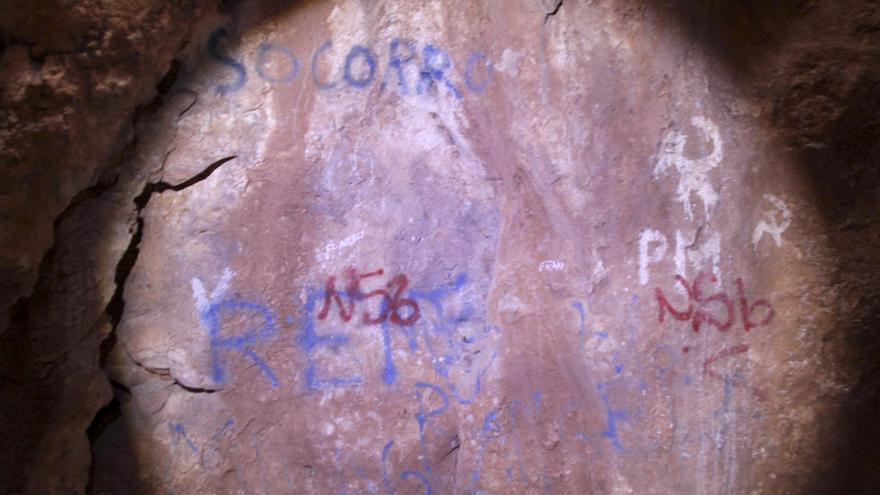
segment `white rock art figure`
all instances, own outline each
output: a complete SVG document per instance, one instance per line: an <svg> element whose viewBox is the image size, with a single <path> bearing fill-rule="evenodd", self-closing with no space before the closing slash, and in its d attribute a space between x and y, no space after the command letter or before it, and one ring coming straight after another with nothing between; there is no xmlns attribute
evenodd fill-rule
<svg viewBox="0 0 880 495"><path fill-rule="evenodd" d="M711 120L701 116L696 116L691 119L692 124L709 138L713 148L710 154L701 158L693 159L687 158L684 153L687 142L687 135L678 131L670 131L663 140L654 169L654 175L665 174L670 168L674 168L679 175L679 183L677 189L678 201L682 203L688 220L694 220L691 196L695 195L702 201L706 219L718 200L718 194L711 182L709 172L713 169L718 167L724 157L723 146L719 129Z"/></svg>
<svg viewBox="0 0 880 495"><path fill-rule="evenodd" d="M767 212L770 221L761 220L753 231L752 240L754 247L756 247L765 234L769 234L778 248L782 246L782 234L788 229L791 224L792 218L791 212L787 204L780 198L771 194L765 194L764 198L774 206L775 210Z"/></svg>

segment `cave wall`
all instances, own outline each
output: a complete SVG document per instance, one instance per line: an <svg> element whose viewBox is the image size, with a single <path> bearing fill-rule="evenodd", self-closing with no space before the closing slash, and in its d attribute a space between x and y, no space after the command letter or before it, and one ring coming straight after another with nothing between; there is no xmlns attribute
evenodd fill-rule
<svg viewBox="0 0 880 495"><path fill-rule="evenodd" d="M99 347L112 328L109 306L116 290L116 265L129 244L129 227L135 215L126 181L119 181L120 174L145 174L127 167L127 153L137 142L132 123L156 104L157 87L171 67L171 61L192 36L192 22L216 10L215 4L184 1L120 2L79 1L75 2L3 0L0 4L0 75L0 160L3 174L0 196L0 317L3 410L0 485L6 492L53 493L83 492L88 482L91 462L90 446L86 431L98 410L112 398L110 386L99 364Z"/></svg>
<svg viewBox="0 0 880 495"><path fill-rule="evenodd" d="M2 269L4 434L2 485L13 493L831 493L877 493L877 446L878 205L876 115L880 10L874 2L499 2L260 2L75 2L62 16L54 2L2 4L2 153L4 164Z"/></svg>

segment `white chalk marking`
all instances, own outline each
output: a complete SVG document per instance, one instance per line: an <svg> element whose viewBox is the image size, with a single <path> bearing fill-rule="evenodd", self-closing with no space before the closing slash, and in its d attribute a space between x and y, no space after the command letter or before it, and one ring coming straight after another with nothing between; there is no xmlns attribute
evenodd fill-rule
<svg viewBox="0 0 880 495"><path fill-rule="evenodd" d="M665 255L668 248L668 242L666 236L656 230L650 229L644 229L639 236L639 281L641 285L646 285L650 278L648 270L648 265L652 263L660 262ZM649 251L652 244L657 245L653 252Z"/></svg>
<svg viewBox="0 0 880 495"><path fill-rule="evenodd" d="M199 313L204 312L212 302L222 297L227 292L234 273L229 267L225 268L220 280L215 287L209 296L206 295L206 290L202 281L197 277L191 278L191 287L194 299Z"/></svg>
<svg viewBox="0 0 880 495"><path fill-rule="evenodd" d="M753 233L752 240L755 249L765 234L769 234L773 240L777 247L782 247L782 234L788 229L791 224L792 217L790 209L786 203L780 198L771 194L765 194L764 198L775 206L776 210L767 212L769 218L769 222L762 220L758 223ZM781 214L781 223L779 217Z"/></svg>
<svg viewBox="0 0 880 495"><path fill-rule="evenodd" d="M654 175L666 173L670 168L674 168L679 175L679 183L677 189L678 200L684 207L686 216L690 220L694 220L691 197L694 193L702 201L706 218L719 199L718 195L709 178L709 172L719 166L724 157L723 144L718 127L710 120L701 116L696 116L691 118L691 123L712 141L713 151L707 156L695 159L685 157L684 152L687 142L687 137L684 133L677 131L670 131L663 140L657 161L654 168Z"/></svg>
<svg viewBox="0 0 880 495"><path fill-rule="evenodd" d="M335 254L344 249L352 246L365 237L365 231L362 230L345 238L337 243L333 242L332 241L325 246L323 250L319 249L315 250L317 262L326 262L333 258Z"/></svg>
<svg viewBox="0 0 880 495"><path fill-rule="evenodd" d="M696 245L697 239L692 242L686 239L680 231L676 231L676 248L674 257L674 261L676 268L676 273L687 278L687 262L701 271L707 264L711 265L713 274L720 279L722 276L720 264L721 260L721 235L717 232L713 232L709 234L707 239L699 246Z"/></svg>
<svg viewBox="0 0 880 495"><path fill-rule="evenodd" d="M539 265L539 272L550 271L560 271L564 270L565 266L565 262L558 260L543 260Z"/></svg>

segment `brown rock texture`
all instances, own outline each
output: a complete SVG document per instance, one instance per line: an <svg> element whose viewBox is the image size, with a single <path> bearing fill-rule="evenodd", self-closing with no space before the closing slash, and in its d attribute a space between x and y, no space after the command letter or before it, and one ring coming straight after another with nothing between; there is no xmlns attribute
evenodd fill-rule
<svg viewBox="0 0 880 495"><path fill-rule="evenodd" d="M2 269L4 429L2 486L12 493L619 494L784 494L880 493L878 402L880 203L877 103L880 99L880 8L872 1L798 2L482 1L331 0L316 2L116 2L74 1L62 16L53 2L5 2L0 9L3 36L0 141L4 164Z"/></svg>
<svg viewBox="0 0 880 495"><path fill-rule="evenodd" d="M126 148L133 146L132 121L149 110L164 74L169 73L173 57L187 41L194 18L206 15L205 6L193 1L73 1L0 1L0 31L2 38L0 69L0 235L0 315L2 394L7 400L3 409L0 487L9 493L83 493L88 482L91 455L86 431L97 411L111 399L110 388L99 363L99 347L112 327L107 309L116 289L115 270L128 245L134 209L124 176L144 174L119 162Z"/></svg>

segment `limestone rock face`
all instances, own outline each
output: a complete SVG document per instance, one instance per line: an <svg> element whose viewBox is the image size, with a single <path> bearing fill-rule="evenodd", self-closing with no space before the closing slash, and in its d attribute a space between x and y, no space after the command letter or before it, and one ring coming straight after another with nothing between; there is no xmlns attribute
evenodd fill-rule
<svg viewBox="0 0 880 495"><path fill-rule="evenodd" d="M0 156L4 169L2 219L2 250L0 264L4 280L0 301L0 309L6 310L20 297L30 293L41 257L53 242L52 223L76 193L96 183L107 164L127 142L133 108L154 98L156 84L168 69L172 58L188 35L190 17L203 11L196 1L152 2L115 1L110 8L97 1L76 1L68 9L63 2L6 0L0 6L0 29L3 33L2 86L1 100L4 112L0 124Z"/></svg>
<svg viewBox="0 0 880 495"><path fill-rule="evenodd" d="M248 2L213 11L193 2L147 4L157 26L118 35L153 54L148 68L115 67L127 104L101 115L101 96L84 96L71 73L59 72L51 88L70 87L70 124L52 101L46 118L66 123L58 143L41 146L20 121L8 120L27 145L0 147L31 174L39 152L64 156L33 189L52 198L38 223L27 194L3 207L13 221L28 218L20 246L3 243L11 261L9 303L28 293L35 265L51 242L51 221L75 192L102 175L113 178L78 198L54 223L55 246L44 259L32 296L17 306L7 333L24 353L5 359L4 374L25 362L29 374L8 392L21 395L36 382L44 388L29 401L47 410L32 427L19 428L17 444L35 450L4 475L14 491L43 493L92 493L740 494L873 493L879 489L877 412L880 219L876 111L880 20L879 10L862 2L782 2L765 7L733 2L336 1L300 3ZM59 25L29 49L7 43L2 64L31 64L86 29L72 22ZM132 127L135 138L113 166L134 102L150 93L173 56L175 68ZM65 132L83 132L114 124L87 144L67 145ZM34 17L10 17L8 29L32 37ZM122 25L140 18L144 4L119 5ZM23 419L28 406L8 408Z"/></svg>
<svg viewBox="0 0 880 495"><path fill-rule="evenodd" d="M176 53L189 37L194 18L205 17L207 2L162 0L102 2L88 0L72 2L6 0L0 3L0 218L0 333L4 342L0 354L0 393L6 399L3 408L0 490L9 493L82 493L88 484L91 456L86 430L97 412L111 397L109 384L99 365L99 347L112 327L106 310L116 290L115 270L131 239L129 228L134 219L134 181L118 177L140 177L144 172L119 163L124 149L132 143L132 120L146 112Z"/></svg>

